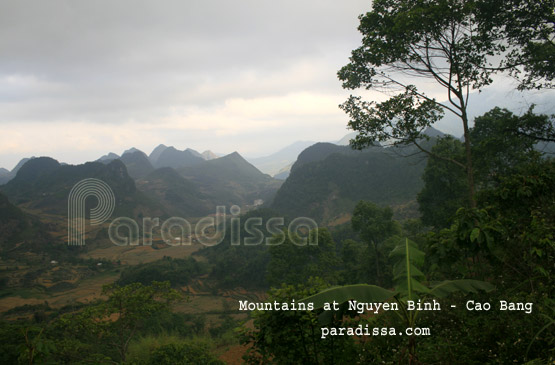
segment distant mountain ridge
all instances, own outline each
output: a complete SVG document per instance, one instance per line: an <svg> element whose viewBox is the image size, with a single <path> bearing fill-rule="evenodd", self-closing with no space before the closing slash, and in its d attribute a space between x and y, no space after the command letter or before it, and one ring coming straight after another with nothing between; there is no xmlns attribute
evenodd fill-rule
<svg viewBox="0 0 555 365"><path fill-rule="evenodd" d="M110 152L107 154L102 156L98 159L95 161L103 162L107 162L111 161L115 159L118 159L120 156L112 152Z"/></svg>
<svg viewBox="0 0 555 365"><path fill-rule="evenodd" d="M132 152L127 152L122 155L119 159L124 163L127 169L128 174L135 180L143 177L155 170L146 154L138 150L136 150Z"/></svg>
<svg viewBox="0 0 555 365"><path fill-rule="evenodd" d="M11 175L10 171L4 168L0 168L0 186L11 179Z"/></svg>
<svg viewBox="0 0 555 365"><path fill-rule="evenodd" d="M150 162L154 165L153 166L156 164L161 154L169 147L165 146L167 145L161 144L156 147L153 150L150 154L149 157Z"/></svg>
<svg viewBox="0 0 555 365"><path fill-rule="evenodd" d="M238 152L234 152L228 155L207 161L191 166L181 168L177 170L181 175L190 180L199 184L203 192L211 196L217 201L223 204L253 204L254 200L259 199L267 200L271 199L281 184L281 182L260 171L254 166L248 162Z"/></svg>
<svg viewBox="0 0 555 365"><path fill-rule="evenodd" d="M171 163L173 158L177 168L166 166L156 169L144 153L136 149L130 149L119 158L86 163L82 165L63 165L49 157L34 158L25 163L14 178L0 188L13 203L32 210L57 215L67 215L67 198L73 185L84 178L94 177L106 182L113 189L118 201L115 213L126 216L134 217L138 215L162 216L175 215L196 217L214 213L217 205L233 205L246 206L253 205L256 199L270 200L282 183L261 172L235 152L229 155L209 160L200 157L191 150L179 151L172 147L163 148L158 160L160 164ZM192 160L183 160L184 156Z"/></svg>
<svg viewBox="0 0 555 365"><path fill-rule="evenodd" d="M134 147L132 147L126 150L122 153L122 156L126 154L134 153L135 152L139 152L140 150Z"/></svg>
<svg viewBox="0 0 555 365"><path fill-rule="evenodd" d="M213 151L207 150L201 153L202 157L206 160L210 160L218 158L219 156L212 152Z"/></svg>
<svg viewBox="0 0 555 365"><path fill-rule="evenodd" d="M30 158L25 158L21 159L15 167L10 171L4 168L1 169L0 174L0 185L6 184L8 182L15 177L20 168L28 161L36 157L32 157Z"/></svg>
<svg viewBox="0 0 555 365"><path fill-rule="evenodd" d="M275 179L282 180L286 180L289 175L290 175L290 171L293 164L289 164L283 168L276 174L273 176Z"/></svg>
<svg viewBox="0 0 555 365"><path fill-rule="evenodd" d="M184 167L191 166L201 163L205 159L197 152L189 149L182 151L178 150L173 147L167 147L161 152L159 156L154 163L155 168L167 167L171 167L177 169Z"/></svg>
<svg viewBox="0 0 555 365"><path fill-rule="evenodd" d="M297 141L290 145L285 147L274 153L267 156L254 158L248 158L247 160L261 171L270 175L278 174L283 168L293 163L302 151L317 142L309 141Z"/></svg>
<svg viewBox="0 0 555 365"><path fill-rule="evenodd" d="M347 146L350 144L350 140L355 138L357 134L357 132L352 132L346 135L334 144L336 144L342 146Z"/></svg>
<svg viewBox="0 0 555 365"><path fill-rule="evenodd" d="M102 156L98 162L64 166L53 159L45 157L22 160L12 172L0 169L0 179L13 179L0 188L12 202L27 208L58 214L66 214L67 207L64 201L72 185L84 177L96 177L115 184L118 194L122 199L120 209L130 215L154 212L158 215L177 214L184 216L199 216L212 212L217 205L232 205L249 206L259 199L288 214L313 214L323 220L330 219L335 208L339 212L347 212L353 204L351 191L375 200L390 193L383 191L375 196L367 191L361 176L365 176L366 181L375 181L377 176L382 176L390 187L397 186L391 174L392 165L408 173L394 175L403 181L410 181L416 192L420 183L413 167L394 157L394 153L380 147L374 147L361 152L333 143L315 143L306 141L295 143L271 155L258 159L257 163L273 163L278 158L295 158L294 162L280 167L278 180L262 172L252 163L247 161L237 151L220 158L208 150L201 153L189 148L182 150L161 144L154 148L149 156L133 147L125 151L122 156L112 153ZM384 203L403 204L408 202L413 195L403 193ZM357 166L373 166L375 174L357 172ZM444 135L431 127L426 133L434 137ZM350 184L350 191L343 190L346 182ZM349 134L339 141L345 141L353 137ZM16 172L15 177L9 175Z"/></svg>

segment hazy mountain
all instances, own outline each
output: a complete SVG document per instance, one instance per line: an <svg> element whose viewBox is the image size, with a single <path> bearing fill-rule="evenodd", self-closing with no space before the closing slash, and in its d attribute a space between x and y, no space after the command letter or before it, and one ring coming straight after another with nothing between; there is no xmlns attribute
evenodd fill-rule
<svg viewBox="0 0 555 365"><path fill-rule="evenodd" d="M350 144L350 140L355 138L357 134L357 132L352 132L346 135L334 144L336 144L342 146L347 146Z"/></svg>
<svg viewBox="0 0 555 365"><path fill-rule="evenodd" d="M534 146L536 150L542 153L546 156L554 157L555 153L555 142L539 142Z"/></svg>
<svg viewBox="0 0 555 365"><path fill-rule="evenodd" d="M339 146L335 144L326 142L321 142L313 145L307 148L300 153L297 159L291 168L291 172L303 165L310 162L323 160L333 153L351 151L350 147L344 146Z"/></svg>
<svg viewBox="0 0 555 365"><path fill-rule="evenodd" d="M188 148L184 151L189 152L193 155L197 157L203 158L204 160L204 156L202 154L195 150L190 148Z"/></svg>
<svg viewBox="0 0 555 365"><path fill-rule="evenodd" d="M24 158L19 161L11 171L5 170L7 169L1 169L5 172L0 172L0 185L3 185L7 183L12 179L13 179L21 167L21 166L25 165L26 162L36 157L33 157L35 156L28 158ZM7 174L5 171L8 171Z"/></svg>
<svg viewBox="0 0 555 365"><path fill-rule="evenodd" d="M10 171L4 168L0 168L0 185L2 185L9 181L11 179L11 175Z"/></svg>
<svg viewBox="0 0 555 365"><path fill-rule="evenodd" d="M140 150L134 147L130 147L132 148L125 150L122 154L122 156L129 153L133 153L139 151L140 151Z"/></svg>
<svg viewBox="0 0 555 365"><path fill-rule="evenodd" d="M348 134L335 143L336 145L345 146L349 146L350 144L350 140L354 139L357 135L356 131ZM432 127L429 127L422 133L430 137L443 137L445 134L437 129L436 129Z"/></svg>
<svg viewBox="0 0 555 365"><path fill-rule="evenodd" d="M163 167L152 172L147 176L141 179L136 182L137 188L146 194L152 197L162 204L166 212L171 215L183 217L198 217L215 213L215 204L206 194L202 193L200 188L194 183L188 180L176 172L173 168L167 167Z"/></svg>
<svg viewBox="0 0 555 365"><path fill-rule="evenodd" d="M304 216L314 219L320 223L329 223L340 217L351 214L354 207L359 200L368 200L380 204L391 205L399 211L406 208L407 204L414 200L422 187L421 175L425 166L425 160L420 156L404 157L400 155L401 152L393 148L371 147L361 151L355 151L346 146L339 146L329 143L318 143L303 151L292 168L290 175L276 194L272 204L273 208L291 217Z"/></svg>
<svg viewBox="0 0 555 365"><path fill-rule="evenodd" d="M29 158L24 158L20 160L16 166L11 170L11 172L13 176L14 177L22 166L28 161L35 158L34 156Z"/></svg>
<svg viewBox="0 0 555 365"><path fill-rule="evenodd" d="M206 160L210 160L218 158L218 155L209 150L207 150L201 153L202 157Z"/></svg>
<svg viewBox="0 0 555 365"><path fill-rule="evenodd" d="M356 132L348 134L335 143L322 142L314 143L300 152L294 162L281 168L273 177L277 179L284 180L290 175L291 170L300 166L305 163L313 161L325 159L330 154L342 151L346 151L344 147L349 145L350 140L356 136Z"/></svg>
<svg viewBox="0 0 555 365"><path fill-rule="evenodd" d="M266 200L271 198L280 185L280 181L276 180L261 172L236 152L216 159L207 161L191 166L182 168L177 171L182 175L193 182L197 183L203 193L210 197L215 202L220 205L243 204L253 204L254 199L261 199Z"/></svg>
<svg viewBox="0 0 555 365"><path fill-rule="evenodd" d="M106 163L115 159L118 159L120 156L112 152L109 153L100 157L97 161Z"/></svg>
<svg viewBox="0 0 555 365"><path fill-rule="evenodd" d="M154 164L154 168L167 167L171 167L175 169L196 165L202 162L204 162L204 158L197 152L193 150L188 149L184 151L177 150L173 147L168 147L162 151L157 159Z"/></svg>
<svg viewBox="0 0 555 365"><path fill-rule="evenodd" d="M282 180L286 180L290 173L291 168L293 164L288 164L290 165L286 166L279 171L278 173L273 176L275 179Z"/></svg>
<svg viewBox="0 0 555 365"><path fill-rule="evenodd" d="M476 117L484 114L489 111L495 106L505 108L518 115L526 113L531 106L535 104L534 113L552 115L555 111L555 102L553 92L539 92L536 90L516 91L514 87L510 86L505 88L493 87L470 93L468 103L468 108L467 112L471 128ZM444 116L441 120L434 124L434 127L448 134L459 137L463 136L463 131L462 120L450 112L446 112ZM443 102L449 104L448 100Z"/></svg>
<svg viewBox="0 0 555 365"><path fill-rule="evenodd" d="M0 185L6 184L8 182L15 177L20 168L28 161L35 158L34 156L30 158L24 158L18 162L18 163L10 172L6 169L2 168L0 170L4 170L0 172Z"/></svg>
<svg viewBox="0 0 555 365"><path fill-rule="evenodd" d="M437 129L432 127L429 127L425 130L424 130L423 134L429 137L436 138L441 138L445 136L446 134L441 131Z"/></svg>
<svg viewBox="0 0 555 365"><path fill-rule="evenodd" d="M156 148L155 147L149 156L149 159L153 166L157 164L156 163L163 151L167 149L168 147L163 144L159 144Z"/></svg>
<svg viewBox="0 0 555 365"><path fill-rule="evenodd" d="M277 174L283 168L294 162L299 154L306 148L314 144L316 142L308 141L298 141L270 155L256 158L250 158L247 160L261 171L268 174L273 175Z"/></svg>
<svg viewBox="0 0 555 365"><path fill-rule="evenodd" d="M132 152L124 153L119 159L124 163L127 169L128 174L134 179L138 179L143 177L147 175L152 172L154 168L145 153L138 151Z"/></svg>

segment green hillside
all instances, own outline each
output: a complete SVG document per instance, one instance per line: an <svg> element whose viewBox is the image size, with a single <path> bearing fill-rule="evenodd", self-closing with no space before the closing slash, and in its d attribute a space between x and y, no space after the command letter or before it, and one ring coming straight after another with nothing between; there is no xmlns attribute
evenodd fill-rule
<svg viewBox="0 0 555 365"><path fill-rule="evenodd" d="M23 206L28 209L36 210L45 213L67 216L67 200L72 187L78 182L86 178L97 178L108 184L114 193L116 201L114 216L124 216L135 217L141 215L161 216L165 215L161 205L150 199L136 189L134 181L128 174L125 166L120 160L115 160L107 164L96 162L90 162L80 165L62 165L52 158L46 157L41 157L30 160L21 167L16 176L0 189L14 204Z"/></svg>
<svg viewBox="0 0 555 365"><path fill-rule="evenodd" d="M301 153L288 178L276 194L271 207L290 216L304 216L312 218L321 223L328 223L345 214L349 214L359 200L366 200L381 204L401 207L413 201L423 185L421 178L425 163L421 156L406 157L411 153L391 148L374 147L361 151L352 151L350 147L333 145L328 143L319 143L309 148Z"/></svg>
<svg viewBox="0 0 555 365"><path fill-rule="evenodd" d="M47 232L48 227L42 223L35 217L25 213L11 203L4 195L0 194L0 255L3 260L8 259L23 259L27 260L33 258L36 253L43 255L50 256L58 258L66 252L67 248L64 244L56 242Z"/></svg>
<svg viewBox="0 0 555 365"><path fill-rule="evenodd" d="M309 147L304 150L298 155L297 159L291 168L291 172L299 168L303 165L310 162L323 160L330 155L334 153L347 153L352 150L346 146L339 146L335 144L331 143L324 142L320 142L313 145Z"/></svg>
<svg viewBox="0 0 555 365"><path fill-rule="evenodd" d="M197 217L206 215L215 212L215 206L210 197L200 191L200 188L194 183L186 179L180 175L172 168L168 167L163 167L152 172L147 176L137 181L137 188L160 203L168 214L184 217Z"/></svg>

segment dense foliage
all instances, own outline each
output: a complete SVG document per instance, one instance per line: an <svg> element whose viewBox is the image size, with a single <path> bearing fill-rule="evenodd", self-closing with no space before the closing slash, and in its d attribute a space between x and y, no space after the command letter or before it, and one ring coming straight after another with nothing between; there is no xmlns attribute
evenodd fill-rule
<svg viewBox="0 0 555 365"><path fill-rule="evenodd" d="M246 231L248 230L247 220L251 218L260 219L260 224L257 224L257 228L261 231L263 239L268 239L273 236L276 232L281 232L288 225L289 221L284 218L283 223L272 228L267 226L269 219L281 217L278 212L264 208L251 211L245 214L240 217L239 237L241 241L241 245L231 245L232 234L230 225L226 229L224 239L220 244L213 246L204 248L199 254L205 256L213 266L210 274L210 278L216 281L218 286L224 288L242 287L249 289L255 289L268 288L268 284L266 278L266 270L270 257L268 250L268 246L265 240L259 244L253 245L245 245L243 240L249 237L253 237L253 232Z"/></svg>

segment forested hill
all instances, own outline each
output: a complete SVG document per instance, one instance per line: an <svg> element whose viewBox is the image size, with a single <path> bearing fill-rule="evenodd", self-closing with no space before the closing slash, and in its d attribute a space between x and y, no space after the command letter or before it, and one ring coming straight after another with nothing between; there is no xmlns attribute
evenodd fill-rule
<svg viewBox="0 0 555 365"><path fill-rule="evenodd" d="M331 143L324 142L320 142L313 145L307 148L300 153L295 162L291 168L291 172L299 168L303 165L310 162L323 160L330 155L334 153L347 153L352 150L347 146L342 146Z"/></svg>
<svg viewBox="0 0 555 365"><path fill-rule="evenodd" d="M163 205L166 212L171 215L186 217L190 217L201 216L214 213L217 202L212 200L211 196L202 193L199 184L194 183L180 175L172 167L164 167L155 170L142 179L136 181L137 188Z"/></svg>
<svg viewBox="0 0 555 365"><path fill-rule="evenodd" d="M391 205L401 214L405 214L406 205L414 201L423 184L421 177L426 162L422 154L414 155L406 149L373 147L360 151L355 151L347 146L339 146L328 143L318 143L308 148L300 154L292 169L291 174L277 193L272 204L272 208L291 217L300 216L310 217L320 223L329 223L351 212L358 201L367 200L383 205Z"/></svg>
<svg viewBox="0 0 555 365"><path fill-rule="evenodd" d="M13 179L1 187L1 191L15 204L36 211L65 216L67 212L67 200L72 187L78 182L86 178L97 178L107 183L113 191L116 199L114 214L133 217L139 214L158 216L165 215L160 205L137 190L134 181L128 174L125 166L120 160L115 160L107 164L96 162L90 162L80 165L62 165L57 161L48 157L42 157L29 160L21 168Z"/></svg>

